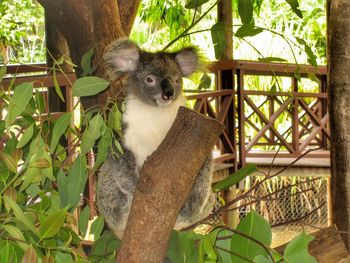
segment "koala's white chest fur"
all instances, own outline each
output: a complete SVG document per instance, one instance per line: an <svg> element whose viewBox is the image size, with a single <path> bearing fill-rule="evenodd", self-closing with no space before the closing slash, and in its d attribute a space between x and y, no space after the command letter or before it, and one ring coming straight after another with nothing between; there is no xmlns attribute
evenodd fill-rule
<svg viewBox="0 0 350 263"><path fill-rule="evenodd" d="M123 120L126 125L126 130L124 131L125 145L128 149L134 153L138 167L141 167L148 156L152 154L158 147L165 137L173 123L177 114L178 108L185 105L185 99L181 96L168 107L155 107L144 103L133 96L129 96L127 99L125 112L123 116Z"/></svg>

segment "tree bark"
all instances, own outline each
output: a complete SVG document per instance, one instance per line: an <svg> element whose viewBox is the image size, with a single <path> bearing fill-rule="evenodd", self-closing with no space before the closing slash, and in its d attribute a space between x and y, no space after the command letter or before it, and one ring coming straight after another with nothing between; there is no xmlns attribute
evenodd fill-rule
<svg viewBox="0 0 350 263"><path fill-rule="evenodd" d="M334 222L340 231L345 231L343 237L348 250L350 247L350 25L350 18L348 14L350 13L350 2L345 0L333 0L328 2L329 6L328 43L328 88L330 107L331 148L331 163L332 193Z"/></svg>
<svg viewBox="0 0 350 263"><path fill-rule="evenodd" d="M223 125L213 119L206 117L191 110L181 107L179 111L172 127L159 147L146 161L140 174L139 182L136 188L130 214L120 249L117 256L117 262L122 263L126 262L131 263L158 263L163 262L167 248L170 235L176 220L178 214L190 191L195 180L197 174L205 159L210 153L212 147L218 138L223 129Z"/></svg>

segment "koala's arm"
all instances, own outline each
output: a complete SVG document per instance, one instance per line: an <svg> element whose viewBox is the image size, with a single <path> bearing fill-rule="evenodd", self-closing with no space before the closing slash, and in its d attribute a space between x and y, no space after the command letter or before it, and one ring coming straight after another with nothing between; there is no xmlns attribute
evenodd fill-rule
<svg viewBox="0 0 350 263"><path fill-rule="evenodd" d="M120 238L121 238L126 225L127 219L129 214L133 196L138 179L138 174L134 154L126 149L120 158L114 158L110 155L100 169L98 178L97 189L97 205L100 213L104 216L107 223L114 233Z"/></svg>
<svg viewBox="0 0 350 263"><path fill-rule="evenodd" d="M211 189L211 187L213 168L212 158L210 155L205 161L202 166L198 174L188 198L185 202L181 209L178 217L176 223L175 228L180 229L190 225L196 222L205 217L212 211L216 199Z"/></svg>

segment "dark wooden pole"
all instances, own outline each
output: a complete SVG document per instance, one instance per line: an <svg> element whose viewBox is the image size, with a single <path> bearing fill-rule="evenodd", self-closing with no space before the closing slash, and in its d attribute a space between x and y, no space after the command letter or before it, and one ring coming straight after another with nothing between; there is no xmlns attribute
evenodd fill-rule
<svg viewBox="0 0 350 263"><path fill-rule="evenodd" d="M348 14L350 13L350 2L345 0L333 0L328 2L329 6L328 33L328 91L330 107L331 155L331 175L334 223L340 231L344 231L343 236L347 248L350 249L350 152L350 55L350 18Z"/></svg>
<svg viewBox="0 0 350 263"><path fill-rule="evenodd" d="M178 214L191 189L197 174L206 157L208 156L213 146L223 129L223 125L217 121L188 109L181 107L178 113L175 121L172 127L159 147L146 161L140 174L139 182L136 188L132 206L128 221L120 249L117 256L117 262L122 263L158 263L163 262L166 252L171 231L175 223Z"/></svg>

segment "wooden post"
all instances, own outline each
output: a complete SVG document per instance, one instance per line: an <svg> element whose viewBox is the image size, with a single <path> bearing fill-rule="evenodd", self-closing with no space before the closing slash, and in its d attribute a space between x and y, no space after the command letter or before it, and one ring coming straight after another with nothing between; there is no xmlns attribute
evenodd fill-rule
<svg viewBox="0 0 350 263"><path fill-rule="evenodd" d="M164 261L169 239L178 214L191 189L197 174L205 159L210 153L213 145L214 145L223 129L223 125L215 120L183 107L180 107L178 114L172 127L159 147L146 161L140 173L139 181L136 188L130 213L121 246L117 256L117 262L122 263L159 263Z"/></svg>

